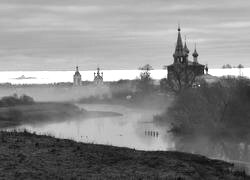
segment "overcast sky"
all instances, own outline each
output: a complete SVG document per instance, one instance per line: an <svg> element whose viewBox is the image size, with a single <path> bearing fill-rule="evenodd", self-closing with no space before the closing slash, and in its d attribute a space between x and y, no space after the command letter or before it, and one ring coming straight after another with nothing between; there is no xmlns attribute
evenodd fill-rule
<svg viewBox="0 0 250 180"><path fill-rule="evenodd" d="M0 70L72 70L78 64L81 70L91 70L99 66L104 69L136 69L140 66L148 63L152 65L154 69L161 69L164 65L172 63L174 48L176 42L178 21L181 25L182 37L187 36L187 44L192 54L195 41L199 55L199 61L212 67L219 67L227 63L234 65L242 64L246 67L250 65L250 0L245 0L0 0Z"/></svg>

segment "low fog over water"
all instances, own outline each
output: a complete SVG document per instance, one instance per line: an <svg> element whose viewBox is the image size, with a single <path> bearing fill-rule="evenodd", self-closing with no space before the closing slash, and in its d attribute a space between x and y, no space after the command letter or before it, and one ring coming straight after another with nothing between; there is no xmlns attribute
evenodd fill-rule
<svg viewBox="0 0 250 180"><path fill-rule="evenodd" d="M143 150L166 150L173 149L174 143L170 139L166 139L166 131L165 127L160 127L156 126L153 122L153 115L154 115L160 112L154 109L150 110L146 110L133 108L117 105L87 104L77 105L80 107L90 111L110 111L117 112L122 114L122 116L109 117L89 118L80 120L75 118L62 122L56 122L41 124L29 124L18 127L22 129L25 128L33 132L34 131L38 133L45 134L50 134L60 138L65 138L72 139L78 141L94 143L99 144L106 144L123 147L128 147Z"/></svg>
<svg viewBox="0 0 250 180"><path fill-rule="evenodd" d="M30 86L23 85L19 85L17 86L3 86L0 90L0 97L9 96L14 94L23 95L21 94L26 94L30 96L36 100L37 101L45 102L50 101L55 101L59 102L66 101L76 101L80 99L80 98L84 98L93 96L102 98L104 96L110 97L111 96L109 87L104 85L98 87L94 85L88 85L80 87L75 88L70 85L63 86L49 85L28 85Z"/></svg>
<svg viewBox="0 0 250 180"><path fill-rule="evenodd" d="M79 118L78 116L62 120L41 122L37 121L30 121L14 127L16 129L27 129L32 132L40 134L49 134L59 138L72 139L76 141L110 145L133 148L140 150L175 150L206 155L211 158L215 158L243 163L249 166L250 159L248 154L249 148L249 144L239 143L231 143L230 139L220 141L217 139L212 140L205 136L189 137L184 135L182 138L177 138L170 132L171 128L170 124L159 124L154 122L154 117L165 112L168 107L172 106L172 102L175 97L172 93L163 95L164 94L157 91L151 94L147 94L139 100L134 100L134 93L133 81L124 81L126 82L114 86L118 82L113 82L113 85L107 83L102 85L87 84L79 87L75 87L71 85L18 85L10 86L12 85L3 86L0 90L1 97L11 95L15 93L19 95L26 94L34 98L38 102L69 102L77 106L78 108L88 112L113 112L119 114L119 116L110 114L110 116L86 117ZM92 101L80 102L81 99L89 100L89 97ZM122 94L117 100L115 94ZM166 115L165 120L168 121L168 115ZM191 107L190 104L187 103L187 107ZM136 95L135 96L140 96L140 93ZM193 103L191 99L190 103Z"/></svg>
<svg viewBox="0 0 250 180"><path fill-rule="evenodd" d="M19 95L26 94L34 98L35 101L40 102L69 102L75 105L80 109L90 112L112 112L121 114L118 116L108 115L104 117L85 117L79 118L78 116L69 118L65 120L48 121L40 122L36 120L22 123L21 125L13 127L16 129L28 129L29 131L44 134L49 134L61 138L65 138L83 142L88 142L100 144L107 144L116 146L127 147L143 150L168 150L174 148L174 144L169 135L168 137L166 127L159 127L153 123L153 119L156 114L162 113L170 102L165 102L164 100L158 101L143 99L138 103L136 99L132 104L129 93L135 90L129 81L114 87L106 84L98 85L90 84L77 87L70 85L27 85L3 86L0 91L2 97L12 95L15 93ZM117 100L116 97L111 97L115 94L121 94L121 102L109 103L109 100ZM94 102L88 103L79 103L79 100L83 99L88 100L88 98L94 98ZM97 104L100 100L103 104ZM123 94L124 91L128 94Z"/></svg>

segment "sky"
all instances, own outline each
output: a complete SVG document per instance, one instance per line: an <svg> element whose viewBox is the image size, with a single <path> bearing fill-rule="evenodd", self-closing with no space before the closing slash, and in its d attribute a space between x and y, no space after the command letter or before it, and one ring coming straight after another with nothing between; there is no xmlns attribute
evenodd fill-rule
<svg viewBox="0 0 250 180"><path fill-rule="evenodd" d="M250 67L250 0L244 0L123 0L0 0L0 70L73 70L77 64L81 70L93 70L99 66L103 69L137 69L145 64L151 64L155 70L173 62L173 54L177 37L177 27L180 22L183 41L186 37L188 48L192 54L196 42L199 55L198 61L212 68L219 68L224 64L238 65L242 64L246 67ZM188 59L192 60L191 54Z"/></svg>

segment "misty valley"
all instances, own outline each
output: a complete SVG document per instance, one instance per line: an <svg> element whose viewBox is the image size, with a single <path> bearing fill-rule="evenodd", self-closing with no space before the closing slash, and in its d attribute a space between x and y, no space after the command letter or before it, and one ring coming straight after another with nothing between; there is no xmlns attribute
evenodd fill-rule
<svg viewBox="0 0 250 180"><path fill-rule="evenodd" d="M8 87L2 88L2 94L5 94L3 101L8 98L18 98L17 94L13 96L11 94L15 92L22 94L31 94L35 100L27 104L16 104L3 107L0 107L1 116L0 117L0 124L3 130L21 130L25 129L31 132L35 132L39 134L48 134L60 138L72 139L77 141L94 143L99 144L105 144L117 146L134 148L140 150L165 150L173 148L173 142L166 135L167 131L165 127L156 126L153 121L154 115L158 114L164 111L165 107L163 100L158 99L165 96L160 94L157 100L145 100L141 101L142 97L134 102L126 96L133 94L133 86L130 81L123 83L124 89L121 85L110 88L106 85L98 86L90 86L74 88L70 87L60 86L51 87L48 85L30 85L27 87L22 87L22 85L15 85L15 91L11 92L12 88Z"/></svg>
<svg viewBox="0 0 250 180"><path fill-rule="evenodd" d="M9 0L0 0L0 161L0 180L112 180L250 180L250 74L249 59L250 1L238 0L205 1L141 0Z"/></svg>
<svg viewBox="0 0 250 180"><path fill-rule="evenodd" d="M230 92L219 85L221 83L225 84L229 82L235 84L232 88L244 86L247 81L227 78L218 83L189 91L177 96L170 92L163 92L161 85L153 85L147 90L138 80L125 80L116 82L112 82L97 86L91 84L76 88L63 84L53 85L16 85L4 87L1 90L4 95L0 102L0 123L2 130L13 131L24 131L34 132L37 134L45 134L62 139L71 139L78 142L100 144L132 148L137 150L156 151L165 151L174 150L204 155L211 158L219 159L234 163L238 166L248 171L250 166L249 147L247 139L241 137L245 131L241 124L232 129L229 125L233 123L232 121L227 125L230 130L230 132L212 127L216 125L216 127L222 126L220 120L213 122L206 121L211 116L216 116L218 109L223 105L220 103L228 103L234 100L234 91ZM204 102L210 101L216 103L212 105L208 103L206 107L201 107L201 102ZM201 100L193 97L200 93L203 96ZM248 90L244 90L239 94L248 96ZM230 115L225 112L224 116L225 120ZM209 108L213 114L206 114ZM188 122L187 118L191 118L192 122ZM16 93L28 95L19 96ZM200 117L199 113L207 117ZM217 106L215 111L212 106ZM232 108L228 104L226 108ZM197 113L195 107L199 109ZM24 101L25 98L29 100ZM202 99L207 98L206 101Z"/></svg>
<svg viewBox="0 0 250 180"><path fill-rule="evenodd" d="M86 113L90 115L79 117L72 116L67 119L58 121L47 121L42 123L36 122L28 122L14 128L17 129L26 129L31 132L35 132L39 134L49 134L58 138L63 138L72 139L76 141L100 144L104 144L122 147L128 147L140 150L170 150L173 143L165 138L166 131L165 128L157 127L153 122L153 115L157 112L153 110L151 112L141 109L136 109L118 105L96 104L76 104L79 108L87 110ZM158 136L152 134L158 131ZM150 134L146 134L147 130Z"/></svg>

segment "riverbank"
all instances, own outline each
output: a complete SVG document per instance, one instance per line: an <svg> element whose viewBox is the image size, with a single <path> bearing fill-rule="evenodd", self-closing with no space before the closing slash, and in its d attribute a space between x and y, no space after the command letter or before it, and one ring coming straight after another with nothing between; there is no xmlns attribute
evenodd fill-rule
<svg viewBox="0 0 250 180"><path fill-rule="evenodd" d="M217 160L212 160L202 156L176 152L155 152L137 151L132 149L101 145L89 144L75 142L71 140L53 138L49 136L32 134L27 132L0 132L0 179L79 179L83 178L92 179L161 179L209 179L213 180L218 179L223 179L227 180L234 179L244 179L244 173L240 172L232 171L233 167L232 164Z"/></svg>
<svg viewBox="0 0 250 180"><path fill-rule="evenodd" d="M113 112L91 111L87 111L82 109L75 105L70 103L52 102L37 102L30 105L20 105L5 107L0 107L0 128L4 128L15 127L25 124L36 124L43 123L60 121L61 122L63 121L75 119L75 120L94 117L99 118L97 117L118 116L123 115L118 113Z"/></svg>

